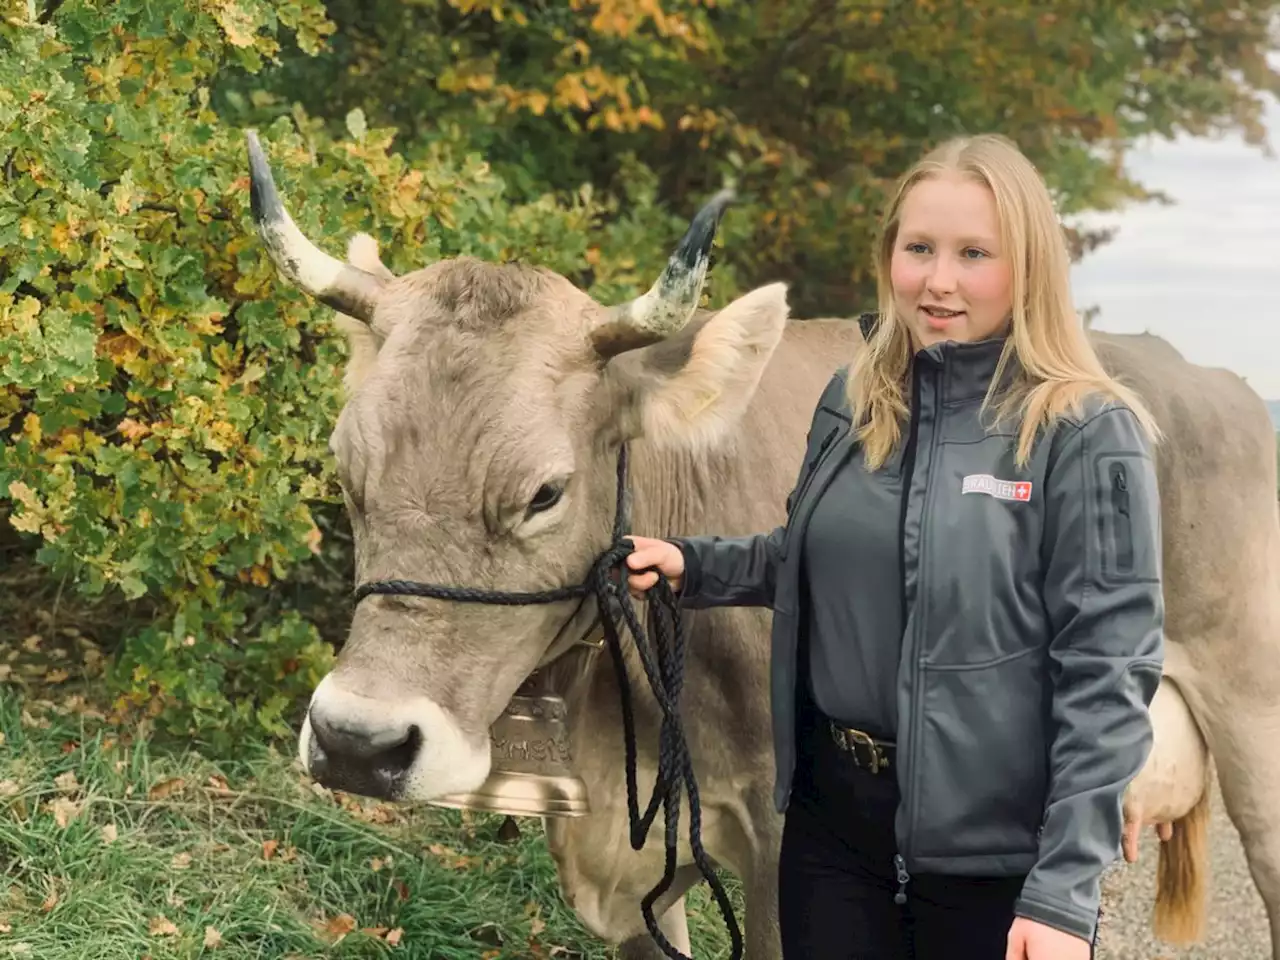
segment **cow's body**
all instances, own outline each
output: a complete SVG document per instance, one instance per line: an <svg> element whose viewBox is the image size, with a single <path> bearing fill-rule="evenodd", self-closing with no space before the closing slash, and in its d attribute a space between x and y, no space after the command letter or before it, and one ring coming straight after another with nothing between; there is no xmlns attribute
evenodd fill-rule
<svg viewBox="0 0 1280 960"><path fill-rule="evenodd" d="M648 295L607 309L555 274L526 267L449 260L397 278L381 265L369 237L353 242L346 264L325 254L299 234L276 195L264 157L251 137L252 200L261 235L281 271L344 315L353 355L345 380L352 393L331 440L351 512L360 581L410 580L521 592L580 582L595 557L607 547L614 509L614 465L619 442L631 444L632 533L652 535L765 532L781 522L815 401L835 368L850 362L862 341L855 320L787 322L786 294L779 284L754 290L716 312L693 318L721 198L704 208ZM549 820L546 829L566 897L589 929L637 954L654 953L643 927L639 903L663 874L661 828L640 853L628 847L621 709L608 656L570 647L590 625L595 604L490 607L441 599L373 596L359 604L338 663L316 690L300 739L301 762L322 781L353 792L421 800L475 789L490 771L488 729L529 672L551 660L550 679L568 701L570 742L594 812L581 820ZM1159 801L1166 761L1184 756L1185 702L1213 757L1229 813L1239 830L1271 922L1274 956L1280 958L1280 677L1280 523L1277 518L1275 438L1262 402L1235 376L1190 365L1157 338L1093 335L1106 365L1146 399L1166 437L1157 454L1162 499L1169 676L1175 722L1156 733L1156 757L1129 809L1179 806ZM778 957L776 881L781 819L772 806L768 611L738 609L688 612L684 726L699 783L707 851L745 883L748 957ZM656 767L658 710L631 651L642 799L648 797ZM1171 875L1194 876L1196 845L1170 844L1163 853L1183 858ZM669 937L688 952L681 905L664 919ZM681 890L700 878L683 841Z"/></svg>
<svg viewBox="0 0 1280 960"><path fill-rule="evenodd" d="M1161 486L1169 649L1165 680L1153 708L1156 741L1151 760L1130 791L1125 811L1146 823L1174 821L1174 838L1161 851L1161 904L1156 931L1183 942L1198 937L1206 851L1202 841L1209 786L1205 742L1211 745L1229 812L1240 832L1271 919L1274 955L1280 958L1280 825L1275 816L1280 790L1280 567L1280 528L1276 516L1275 434L1261 401L1237 376L1189 364L1158 337L1091 334L1109 370L1140 391L1166 435L1156 454ZM686 613L690 630L685 719L708 820L707 849L745 882L750 956L774 956L777 851L782 819L772 809L772 762L768 717L768 613L735 609ZM850 358L861 342L855 321L792 321L728 450L732 466L651 452L643 443L635 449L636 534L651 535L766 532L783 519L783 503L798 470L808 418L831 373ZM588 784L596 812L584 821L548 821L548 837L567 898L594 932L615 942L642 931L637 902L662 874L661 833L655 828L647 850L633 854L627 843L621 719L611 668L602 655L568 686L576 767ZM651 790L657 709L641 696L648 719L642 753ZM700 875L690 866L685 879L696 884ZM637 663L635 688L646 689Z"/></svg>

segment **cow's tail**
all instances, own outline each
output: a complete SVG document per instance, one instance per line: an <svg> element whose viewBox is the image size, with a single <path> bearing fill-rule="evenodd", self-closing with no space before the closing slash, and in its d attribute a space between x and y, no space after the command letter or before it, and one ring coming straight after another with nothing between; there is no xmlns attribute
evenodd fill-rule
<svg viewBox="0 0 1280 960"><path fill-rule="evenodd" d="M1188 945L1201 940L1205 927L1209 864L1208 834L1211 810L1211 786L1207 781L1200 798L1187 814L1174 822L1171 839L1159 843L1156 883L1156 896L1152 919L1153 933L1161 940L1174 945Z"/></svg>

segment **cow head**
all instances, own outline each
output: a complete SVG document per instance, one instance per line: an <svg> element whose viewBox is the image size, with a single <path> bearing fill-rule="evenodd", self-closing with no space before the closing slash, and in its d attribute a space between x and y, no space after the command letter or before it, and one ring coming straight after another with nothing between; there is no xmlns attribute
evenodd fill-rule
<svg viewBox="0 0 1280 960"><path fill-rule="evenodd" d="M252 132L249 139L252 210L260 235L282 275L336 310L351 347L345 382L348 396L330 440L354 533L356 581L401 579L502 591L533 591L580 583L609 542L615 509L615 465L619 444L643 437L656 444L708 446L741 417L788 319L784 285L762 286L709 316L696 311L716 224L728 199L719 195L698 214L660 277L645 295L619 306L602 306L559 274L525 265L446 260L397 278L379 261L373 239L359 234L350 244L347 263L325 254L302 235L280 202L265 158ZM476 789L490 772L489 730L519 686L547 657L585 635L596 613L592 601L507 607L375 594L359 603L335 666L314 692L298 745L303 765L323 782L358 794L421 800Z"/></svg>

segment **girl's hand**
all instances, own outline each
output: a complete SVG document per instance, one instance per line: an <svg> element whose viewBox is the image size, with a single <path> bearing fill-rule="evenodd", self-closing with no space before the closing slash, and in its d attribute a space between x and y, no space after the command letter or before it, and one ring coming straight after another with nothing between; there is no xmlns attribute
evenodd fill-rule
<svg viewBox="0 0 1280 960"><path fill-rule="evenodd" d="M1009 933L1005 960L1090 960L1091 945L1082 938L1024 917L1019 917L1014 920Z"/></svg>
<svg viewBox="0 0 1280 960"><path fill-rule="evenodd" d="M630 570L643 570L653 566L665 574L674 592L679 591L685 569L683 555L679 548L665 540L636 536L627 536L636 549L625 559ZM642 573L633 573L628 576L628 587L633 597L641 599L644 593L658 582L657 574L650 571Z"/></svg>

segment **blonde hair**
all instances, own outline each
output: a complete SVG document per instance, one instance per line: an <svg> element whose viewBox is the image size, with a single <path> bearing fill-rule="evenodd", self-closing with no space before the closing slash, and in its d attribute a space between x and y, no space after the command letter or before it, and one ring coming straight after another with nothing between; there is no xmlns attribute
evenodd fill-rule
<svg viewBox="0 0 1280 960"><path fill-rule="evenodd" d="M1106 373L1072 304L1069 276L1070 260L1065 237L1047 187L1035 167L1009 138L994 134L956 138L941 144L916 163L901 179L884 216L876 259L879 324L853 362L847 390L855 426L869 469L879 468L899 441L902 422L909 413L904 391L913 356L908 320L898 315L890 281L890 267L904 198L918 182L946 173L958 173L986 186L994 196L1003 247L1012 262L1012 327L983 405L984 412L993 401L1011 357L1017 356L1018 370L997 408L998 420L1016 414L1021 421L1015 463L1025 467L1040 429L1048 430L1065 413L1081 414L1084 397L1096 393L1124 404L1132 411L1153 442L1160 438L1156 422L1137 395Z"/></svg>

